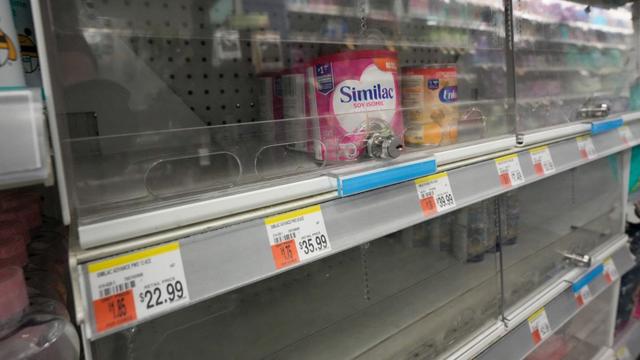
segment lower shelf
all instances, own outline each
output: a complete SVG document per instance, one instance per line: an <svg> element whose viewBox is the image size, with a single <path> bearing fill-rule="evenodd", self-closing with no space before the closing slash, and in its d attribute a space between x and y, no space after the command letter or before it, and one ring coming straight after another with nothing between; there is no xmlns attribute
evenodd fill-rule
<svg viewBox="0 0 640 360"><path fill-rule="evenodd" d="M477 359L522 359L532 352L547 339L569 321L573 319L584 306L596 298L618 280L620 276L633 267L634 259L628 250L626 239L622 239L614 244L610 250L604 250L594 258L594 264L587 273L573 280L567 279L558 282L556 286L540 293L536 298L529 301L518 308L507 312L506 327L506 334L494 335L495 341L490 347L477 357ZM593 356L598 355L600 351L594 351ZM640 354L640 344L637 344L638 351ZM589 294L585 296L585 287Z"/></svg>

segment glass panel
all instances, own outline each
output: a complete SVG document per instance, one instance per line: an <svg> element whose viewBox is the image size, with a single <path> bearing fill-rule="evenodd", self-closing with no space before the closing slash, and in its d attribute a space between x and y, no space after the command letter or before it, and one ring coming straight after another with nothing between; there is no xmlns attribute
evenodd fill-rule
<svg viewBox="0 0 640 360"><path fill-rule="evenodd" d="M623 234L623 218L621 160L618 155L596 161L537 182L514 192L517 198L518 210L517 238L512 245L503 246L505 305L506 310L515 305L520 301L536 293L535 289L546 286L577 264L566 261L564 254L591 254L594 250L617 234Z"/></svg>
<svg viewBox="0 0 640 360"><path fill-rule="evenodd" d="M629 98L634 96L638 74L634 51L635 47L631 5L615 7L614 2L595 2L607 4L610 8L595 6L593 1L533 0L518 0L514 2L515 72L517 98L518 130L528 130L580 120L599 119L639 108L631 103L638 102Z"/></svg>
<svg viewBox="0 0 640 360"><path fill-rule="evenodd" d="M255 0L218 1L68 0L44 0L53 32L50 43L54 94L75 207L83 222L91 222L149 208L247 190L256 183L278 180L280 184L299 176L316 176L331 168L374 159L400 156L404 153L514 133L513 117L507 113L504 44L504 13L501 0L450 1L446 0L377 1Z"/></svg>
<svg viewBox="0 0 640 360"><path fill-rule="evenodd" d="M611 310L615 305L615 286L610 286L607 290L593 299L575 316L548 338L535 350L524 359L529 360L553 360L557 359L570 360L595 359L597 354L608 347L611 330L614 325Z"/></svg>
<svg viewBox="0 0 640 360"><path fill-rule="evenodd" d="M398 359L431 358L459 346L464 339L498 320L500 295L495 252L495 235L487 225L490 217L491 202L483 202L465 209L414 226L357 247L175 312L132 329L113 334L92 343L95 359L147 359L198 358L205 354L214 354L220 358L249 359L265 358L282 359L336 359L353 358Z"/></svg>

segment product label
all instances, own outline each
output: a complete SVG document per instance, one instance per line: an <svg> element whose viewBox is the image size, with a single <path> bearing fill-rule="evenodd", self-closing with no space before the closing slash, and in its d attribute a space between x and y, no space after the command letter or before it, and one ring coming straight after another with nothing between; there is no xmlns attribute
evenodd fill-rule
<svg viewBox="0 0 640 360"><path fill-rule="evenodd" d="M377 65L373 64L367 67L362 73L360 79L353 79L341 81L332 97L332 104L335 114L347 114L380 110L392 110L396 109L396 89L394 76L392 72L386 71L382 71ZM353 119L347 116L340 117L343 124L352 122L355 118ZM342 126L348 129L353 127L349 126ZM392 113L386 116L392 116ZM390 119L384 119L388 122Z"/></svg>
<svg viewBox="0 0 640 360"><path fill-rule="evenodd" d="M623 126L618 128L618 133L621 139L625 145L630 145L633 140L633 135L629 127L627 126Z"/></svg>
<svg viewBox="0 0 640 360"><path fill-rule="evenodd" d="M533 341L536 345L546 338L551 334L551 329L547 315L543 307L530 316L528 319L529 326Z"/></svg>
<svg viewBox="0 0 640 360"><path fill-rule="evenodd" d="M537 175L542 176L555 172L555 167L548 146L543 146L533 149L529 150L529 151L535 171Z"/></svg>
<svg viewBox="0 0 640 360"><path fill-rule="evenodd" d="M502 186L507 187L513 186L524 183L525 179L520 166L519 160L517 154L513 154L502 157L495 160L500 182Z"/></svg>
<svg viewBox="0 0 640 360"><path fill-rule="evenodd" d="M321 207L318 205L266 218L265 223L275 265L277 269L289 266L318 256L331 251L331 247L322 214Z"/></svg>
<svg viewBox="0 0 640 360"><path fill-rule="evenodd" d="M90 288L97 332L101 332L123 324L147 317L189 302L189 296L182 261L179 242L176 242L88 264Z"/></svg>
<svg viewBox="0 0 640 360"><path fill-rule="evenodd" d="M614 262L611 258L607 258L603 263L604 268L603 275L604 276L606 281L610 284L616 280L619 276L616 266Z"/></svg>
<svg viewBox="0 0 640 360"><path fill-rule="evenodd" d="M592 294L588 285L583 285L585 286L581 287L579 291L574 294L578 306L582 306L588 303L592 298Z"/></svg>
<svg viewBox="0 0 640 360"><path fill-rule="evenodd" d="M415 180L417 190L420 204L424 214L427 216L449 209L454 208L456 204L447 173L443 172Z"/></svg>
<svg viewBox="0 0 640 360"><path fill-rule="evenodd" d="M331 92L334 88L334 80L332 68L332 63L326 63L324 64L319 64L315 66L315 71L316 79L318 86L318 91L325 95Z"/></svg>
<svg viewBox="0 0 640 360"><path fill-rule="evenodd" d="M597 153L595 148L593 144L591 136L587 135L577 137L577 144L580 155L582 159L590 160L596 157Z"/></svg>

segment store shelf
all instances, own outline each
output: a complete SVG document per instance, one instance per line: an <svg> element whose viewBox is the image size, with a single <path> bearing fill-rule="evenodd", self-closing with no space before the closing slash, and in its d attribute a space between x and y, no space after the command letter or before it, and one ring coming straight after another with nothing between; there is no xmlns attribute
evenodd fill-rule
<svg viewBox="0 0 640 360"><path fill-rule="evenodd" d="M536 42L554 44L559 44L575 46L587 47L591 47L599 49L608 49L629 50L630 46L622 44L609 43L594 41L586 41L566 39L554 39L534 37L521 36L517 36L515 40L517 42Z"/></svg>
<svg viewBox="0 0 640 360"><path fill-rule="evenodd" d="M44 183L51 183L51 160L49 155L48 138L46 132L42 96L39 89L19 89L0 92L0 189Z"/></svg>
<svg viewBox="0 0 640 360"><path fill-rule="evenodd" d="M280 212L314 204L312 202L288 208L277 208L253 213L253 219L248 215L236 219L236 223L213 222L189 229L170 230L163 236L145 238L95 250L83 251L76 248L72 254L72 263L80 263L79 274L83 303L78 310L80 317L88 321L93 318L88 287L89 275L87 269L91 261L174 240L178 242L185 267L185 275L189 286L190 302L186 306L280 273L324 257L329 256L443 214L512 189L501 184L495 159L510 154L518 160L524 181L516 187L525 186L553 174L541 176L536 174L529 151L532 147L511 149L486 155L479 158L468 158L477 152L472 146L486 147L486 143L479 142L466 148L457 148L436 152L434 156L439 165L438 171L447 171L448 178L455 201L455 207L439 213L425 214L421 206L415 181L407 181L369 191L355 191L355 195L339 197L340 193L351 195L339 186L353 179L358 182L375 171L389 171L387 167L376 170L360 171L333 174L338 190L318 202L331 248L315 258L279 269L275 266L264 217ZM575 137L547 144L556 174L628 148L616 130L591 136L595 151L590 159L582 158ZM420 154L412 154L419 159L406 159L404 165L421 164L424 160ZM635 139L640 139L640 124L629 123ZM93 324L88 337L100 336L122 328L116 328L98 335ZM136 322L130 322L125 327L131 327Z"/></svg>
<svg viewBox="0 0 640 360"><path fill-rule="evenodd" d="M506 334L500 334L493 345L481 354L477 359L521 359L535 349L541 342L535 344L528 321L543 308L549 324L549 334L553 333L578 313L584 305L580 305L575 296L584 286L588 286L593 298L597 297L623 274L634 266L635 260L629 251L625 236L612 242L610 247L601 251L598 255L594 256L594 265L589 270L583 269L577 269L568 274L554 285L549 287L521 306L506 313ZM606 277L605 260L611 260L617 269L618 275L611 283Z"/></svg>
<svg viewBox="0 0 640 360"><path fill-rule="evenodd" d="M502 138L472 142L465 145L412 151L392 161L370 162L332 171L326 176L252 190L227 196L180 205L92 223L80 223L78 227L79 245L86 249L113 243L125 239L135 239L129 244L136 244L135 238L141 238L139 244L150 245L147 239L155 233L181 227L188 227L180 232L181 236L190 233L207 231L218 225L207 225L206 221L214 221L224 216L228 218L248 212L254 213L225 220L223 225L265 216L275 212L291 210L299 206L338 198L352 192L345 193L341 187L343 180L357 178L367 184L357 192L388 186L435 172L466 165L472 162L484 162L483 166L470 168L463 176L474 178L490 177L489 183L481 187L481 191L474 190L473 194L486 194L473 199L465 199L465 195L458 195L459 189L472 185L462 180L459 185L452 179L456 198L464 199L461 203L470 203L497 194L503 190L499 184L494 161L497 157L517 152L515 137L507 136ZM517 144L525 147L589 133L592 127L590 123L575 123L517 135ZM577 166L584 162L577 152L576 138L550 146L550 150L557 172ZM622 141L617 131L611 131L592 138L598 155L590 160L620 151L629 146ZM401 185L399 189L384 189L368 196L375 198L390 190L389 197L399 199L414 198L416 194L414 183ZM525 183L539 179L533 171L529 154L523 151L519 156L525 177ZM640 117L637 113L622 117L629 122L633 140L640 139L640 125L633 121ZM120 249L132 250L138 246L124 245ZM420 217L416 212L414 219Z"/></svg>

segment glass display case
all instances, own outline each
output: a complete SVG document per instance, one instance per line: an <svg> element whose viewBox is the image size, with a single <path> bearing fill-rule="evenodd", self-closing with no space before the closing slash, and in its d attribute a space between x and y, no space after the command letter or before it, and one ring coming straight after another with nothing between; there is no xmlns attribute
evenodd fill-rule
<svg viewBox="0 0 640 360"><path fill-rule="evenodd" d="M613 324L615 320L611 309L615 306L617 286L611 286L592 300L574 317L548 338L537 348L524 359L529 360L572 360L612 358L610 357L601 357L611 345Z"/></svg>
<svg viewBox="0 0 640 360"><path fill-rule="evenodd" d="M605 1L601 2L585 1L541 0L514 1L514 72L519 132L575 121L594 120L638 110L637 92L638 68L636 62L637 43L635 39L631 6L619 1Z"/></svg>
<svg viewBox="0 0 640 360"><path fill-rule="evenodd" d="M386 359L416 358L431 359L457 346L467 337L498 321L500 292L495 242L488 241L490 232L486 221L488 203L484 202L440 218L419 224L351 249L191 306L133 328L92 341L94 359L145 359L198 358L204 354L214 354L220 358L249 359L263 358L276 359L320 359L363 358Z"/></svg>
<svg viewBox="0 0 640 360"><path fill-rule="evenodd" d="M45 30L53 35L46 39L53 87L51 97L55 104L72 207L81 224L89 224L153 209L247 191L254 188L318 176L337 168L373 160L382 161L421 151L514 133L514 117L509 115L505 73L494 69L504 68L504 11L500 0L449 1L441 0L380 1L250 0L225 1L41 0Z"/></svg>
<svg viewBox="0 0 640 360"><path fill-rule="evenodd" d="M581 265L567 260L565 254L589 254L622 233L621 156L612 156L467 206L363 244L203 301L127 329L97 337L91 342L94 358L173 358L177 356L194 357L204 353L216 354L223 358L301 358L335 359L342 358L405 359L432 359L445 357L490 327L501 322L504 311L520 300L536 294L535 289L550 285L561 276ZM193 242L208 240L194 237Z"/></svg>
<svg viewBox="0 0 640 360"><path fill-rule="evenodd" d="M513 308L533 293L556 280L568 270L577 266L589 267L590 263L576 263L573 259L586 255L591 256L609 240L624 233L624 216L622 166L622 158L617 154L556 175L516 191L516 196L519 207L518 237L515 246L503 246L505 309Z"/></svg>

